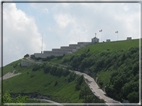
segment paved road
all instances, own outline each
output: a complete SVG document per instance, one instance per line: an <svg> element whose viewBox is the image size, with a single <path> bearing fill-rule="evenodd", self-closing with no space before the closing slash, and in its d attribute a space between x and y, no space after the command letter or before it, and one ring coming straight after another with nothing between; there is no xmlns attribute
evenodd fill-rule
<svg viewBox="0 0 142 106"><path fill-rule="evenodd" d="M73 71L69 70L70 72L74 72L78 75L83 75L85 79L85 81L88 85L90 89L93 93L93 94L99 98L99 99L103 99L106 103L108 106L111 105L112 106L116 106L116 102L117 104L117 106L123 106L120 102L113 99L105 95L107 94L101 89L99 87L92 77L91 77L88 75L87 74L76 71ZM13 77L17 75L22 74L20 73L14 74L14 70L13 73L8 73L3 76L3 80ZM62 105L58 103L50 100L47 100L48 102L53 103L60 105ZM28 60L31 58L27 58Z"/></svg>
<svg viewBox="0 0 142 106"><path fill-rule="evenodd" d="M120 102L113 99L105 95L107 94L101 89L100 88L94 80L93 78L88 75L87 74L76 71L73 71L69 70L70 72L74 72L78 75L83 75L85 79L85 81L88 85L91 90L95 96L96 96L100 99L103 99L106 103L107 105L116 106L116 105L119 106L123 106L121 102L120 104Z"/></svg>
<svg viewBox="0 0 142 106"><path fill-rule="evenodd" d="M63 106L63 105L54 101L45 99L41 99L33 98L33 100L36 100L48 102L54 104L52 105L62 106Z"/></svg>

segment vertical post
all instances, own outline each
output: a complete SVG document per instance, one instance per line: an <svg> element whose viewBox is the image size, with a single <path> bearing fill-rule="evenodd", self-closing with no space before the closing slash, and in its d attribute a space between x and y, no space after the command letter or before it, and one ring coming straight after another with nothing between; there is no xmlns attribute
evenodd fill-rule
<svg viewBox="0 0 142 106"><path fill-rule="evenodd" d="M79 43L80 41L80 35L79 37Z"/></svg>
<svg viewBox="0 0 142 106"><path fill-rule="evenodd" d="M115 31L117 38L117 42L118 40L118 31Z"/></svg>
<svg viewBox="0 0 142 106"><path fill-rule="evenodd" d="M118 40L118 30L117 32L117 42Z"/></svg>
<svg viewBox="0 0 142 106"><path fill-rule="evenodd" d="M103 42L102 35L102 30L101 33L101 42Z"/></svg>
<svg viewBox="0 0 142 106"><path fill-rule="evenodd" d="M116 33L117 35L117 42L118 40L118 33Z"/></svg>
<svg viewBox="0 0 142 106"><path fill-rule="evenodd" d="M102 39L101 36L101 32L100 34L100 43Z"/></svg>
<svg viewBox="0 0 142 106"><path fill-rule="evenodd" d="M95 33L95 38L97 34L98 33Z"/></svg>
<svg viewBox="0 0 142 106"><path fill-rule="evenodd" d="M102 34L100 34L100 43L102 40ZM102 33L102 28L101 30L98 31Z"/></svg>
<svg viewBox="0 0 142 106"><path fill-rule="evenodd" d="M42 35L42 42L41 49L41 53L43 53L43 33Z"/></svg>

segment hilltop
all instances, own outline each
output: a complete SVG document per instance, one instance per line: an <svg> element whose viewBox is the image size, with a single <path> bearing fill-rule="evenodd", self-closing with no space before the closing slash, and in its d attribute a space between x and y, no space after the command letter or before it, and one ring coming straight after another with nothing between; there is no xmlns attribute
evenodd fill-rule
<svg viewBox="0 0 142 106"><path fill-rule="evenodd" d="M108 42L93 44L84 47L80 49L73 54L67 54L63 56L56 57L52 56L44 59L38 58L31 56L34 59L43 61L43 63L38 65L36 64L32 66L26 67L20 67L20 60L14 62L4 67L4 74L10 71L15 70L22 73L22 74L4 81L4 92L8 90L13 93L18 93L22 92L27 93L36 92L41 94L46 95L54 100L61 102L84 102L90 99L79 98L79 96L86 88L87 95L90 95L89 98L93 98L92 94L87 87L84 81L80 84L78 91L74 89L77 87L77 81L82 78L66 71L70 69L86 73L94 78L102 89L106 91L107 95L120 101L128 100L130 102L134 102L134 103L138 102L138 82L139 78L138 74L139 70L139 39L134 40L129 40L112 42ZM96 98L90 102L102 102ZM37 83L41 85L37 87ZM69 94L73 94L72 98ZM65 76L64 73L68 73ZM67 82L70 80L71 78L71 82ZM65 93L67 95L61 95Z"/></svg>

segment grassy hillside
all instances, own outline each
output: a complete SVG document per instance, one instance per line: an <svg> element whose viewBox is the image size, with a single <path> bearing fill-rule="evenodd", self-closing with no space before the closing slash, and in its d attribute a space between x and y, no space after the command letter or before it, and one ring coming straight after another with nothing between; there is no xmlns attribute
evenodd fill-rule
<svg viewBox="0 0 142 106"><path fill-rule="evenodd" d="M14 71L16 66L19 65L20 65L21 59L18 60L13 62L3 67L3 75L4 75L9 72L13 72ZM18 66L16 69L19 70Z"/></svg>
<svg viewBox="0 0 142 106"><path fill-rule="evenodd" d="M79 50L75 53L72 55L67 55L60 59L56 58L52 59L51 61L66 65L70 67L71 69L89 73L89 75L93 77L94 79L98 78L98 82L97 82L101 88L106 90L107 94L111 97L116 99L120 101L127 100L131 102L138 102L138 90L139 82L138 84L139 78L139 51L139 41L140 40L137 39L133 40L129 40L114 42L107 42L89 45Z"/></svg>
<svg viewBox="0 0 142 106"><path fill-rule="evenodd" d="M81 96L82 92L86 92L85 97L87 96L94 97L90 99L92 99L93 100L88 102L104 102L102 101L101 101L93 95L84 81L83 79L83 82L79 84L79 89L77 89L78 81L80 77L73 73L71 73L67 70L63 69L60 67L54 66L50 64L44 64L28 67L21 67L18 62L16 63L15 63L12 65L18 64L12 69L17 70L19 71L17 72L23 73L19 75L8 79L3 81L3 89L4 93L7 91L13 94L22 93L28 94L32 93L36 93L41 95L49 97L52 100L59 102L70 102L68 103L74 102L72 103L81 102L87 102L89 101L85 98L80 97L80 94ZM11 63L9 66L10 67L11 66L12 67ZM5 69L7 69L6 67ZM84 88L85 86L85 90Z"/></svg>
<svg viewBox="0 0 142 106"><path fill-rule="evenodd" d="M136 48L134 47L139 47L139 39L134 39L132 40L125 40L119 41L107 42L95 44L89 45L83 48L82 48L73 54L71 55L66 55L63 57L62 58L58 57L56 57L58 58L54 57L49 58L45 59L42 60L47 60L49 61L50 59L50 62L58 63L62 63L62 61L69 59L74 56L79 56L84 53L87 53L87 55L97 55L104 52L113 52L122 51L126 51L133 47Z"/></svg>
<svg viewBox="0 0 142 106"><path fill-rule="evenodd" d="M108 96L109 96L120 101L123 101L123 99L128 100L131 102L138 102L138 86L139 58L139 41L140 40L137 39L133 40L129 40L113 42L107 42L95 44L90 45L83 48L71 55L66 55L62 57L49 57L45 59L42 60L46 63L45 64L49 64L50 66L55 65L59 66L60 64L67 66L69 69L76 70L83 72L86 72L95 79L98 78L98 82L97 82L101 88L106 90ZM62 71L57 70L56 72L54 68L51 69L47 66L43 66L37 67L39 66L25 67L21 67L20 68L19 63L20 60L14 63L10 64L5 67L4 68L4 73L5 73L11 70L16 70L22 72L22 74L13 78L4 81L4 91L8 90L15 93L22 92L28 93L33 92L37 92L41 94L49 96L51 98L56 101L63 102L86 102L90 99L92 99L92 97L91 92L90 92L85 83L80 84L78 88L77 83L78 79L77 77L73 78L73 75L69 74L65 76L61 75L60 77L60 73ZM78 96L83 94L83 92L87 92L88 92L89 97L82 97ZM88 102L90 102L94 101L95 102L102 102L95 98L96 99ZM71 78L75 79L70 82L68 82ZM46 70L50 70L51 71L46 71ZM88 89L87 91L84 89ZM79 88L78 90L76 89Z"/></svg>
<svg viewBox="0 0 142 106"><path fill-rule="evenodd" d="M132 47L138 47L139 43L138 39L133 39L135 40L125 40L121 41L107 42L95 44L90 45L76 52L75 55L78 54L80 54L85 51L89 49L90 51L88 52L92 54L95 53L96 54L108 51L113 52L113 51L126 50L130 49Z"/></svg>
<svg viewBox="0 0 142 106"><path fill-rule="evenodd" d="M84 72L85 71L89 73L94 79L98 78L98 83L101 88L106 90L107 94L111 97L120 101L127 100L131 102L138 102L139 92L138 93L139 82L138 84L139 78L138 79L139 73L139 41L137 40L131 40L129 41L110 42L104 43L96 44L88 46L80 50L73 55L69 57L64 57L62 61L62 64L67 64L68 66L69 64L72 69L77 70Z"/></svg>

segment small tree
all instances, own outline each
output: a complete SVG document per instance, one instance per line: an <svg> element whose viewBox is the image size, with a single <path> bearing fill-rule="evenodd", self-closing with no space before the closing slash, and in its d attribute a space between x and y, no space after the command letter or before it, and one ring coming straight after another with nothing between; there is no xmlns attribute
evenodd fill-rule
<svg viewBox="0 0 142 106"><path fill-rule="evenodd" d="M15 103L23 103L27 101L28 97L26 96L17 95L19 96L14 99L15 101Z"/></svg>
<svg viewBox="0 0 142 106"><path fill-rule="evenodd" d="M27 96L23 96L19 95L19 96L15 98L11 98L11 97L10 93L6 92L3 96L3 102L5 103L25 103L27 101L28 97ZM23 104L21 104L21 105L22 105Z"/></svg>
<svg viewBox="0 0 142 106"><path fill-rule="evenodd" d="M7 91L3 96L3 102L6 103L11 103L12 102L12 98L11 98L9 93Z"/></svg>
<svg viewBox="0 0 142 106"><path fill-rule="evenodd" d="M99 83L101 89L103 86L103 82L101 81Z"/></svg>
<svg viewBox="0 0 142 106"><path fill-rule="evenodd" d="M29 57L29 54L27 54L23 57Z"/></svg>
<svg viewBox="0 0 142 106"><path fill-rule="evenodd" d="M54 86L58 85L58 84L57 80L54 85Z"/></svg>

